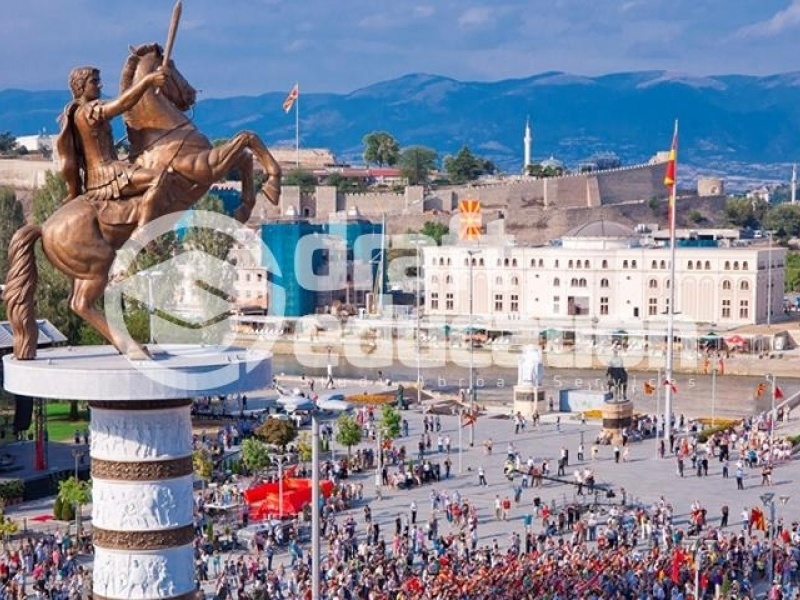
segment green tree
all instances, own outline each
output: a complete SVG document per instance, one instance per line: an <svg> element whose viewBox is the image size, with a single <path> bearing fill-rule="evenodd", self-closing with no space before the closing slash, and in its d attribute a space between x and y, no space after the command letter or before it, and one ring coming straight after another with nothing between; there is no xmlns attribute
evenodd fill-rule
<svg viewBox="0 0 800 600"><path fill-rule="evenodd" d="M449 227L445 224L434 221L426 221L420 231L420 233L434 240L437 245L441 245L443 237L449 233Z"/></svg>
<svg viewBox="0 0 800 600"><path fill-rule="evenodd" d="M317 185L317 179L315 175L309 171L301 169L294 169L284 174L282 182L282 186L299 186L302 192L312 192Z"/></svg>
<svg viewBox="0 0 800 600"><path fill-rule="evenodd" d="M428 183L430 176L430 172L436 168L436 163L438 159L438 154L433 150L429 148L421 146L411 146L402 151L399 161L399 166L401 171L401 175L408 180L409 185L422 185Z"/></svg>
<svg viewBox="0 0 800 600"><path fill-rule="evenodd" d="M255 435L266 442L280 447L282 453L285 453L287 445L294 440L297 434L297 429L295 425L291 420L287 419L269 418L254 431Z"/></svg>
<svg viewBox="0 0 800 600"><path fill-rule="evenodd" d="M7 155L12 155L16 153L18 145L16 137L9 131L0 132L0 154Z"/></svg>
<svg viewBox="0 0 800 600"><path fill-rule="evenodd" d="M394 439L400 436L402 418L400 412L388 403L382 405L381 416L379 426L381 434L384 439Z"/></svg>
<svg viewBox="0 0 800 600"><path fill-rule="evenodd" d="M787 252L785 271L785 291L790 292L800 291L800 253L793 251Z"/></svg>
<svg viewBox="0 0 800 600"><path fill-rule="evenodd" d="M301 463L306 463L312 461L312 442L310 434L307 432L301 432L297 439L296 445L299 459Z"/></svg>
<svg viewBox="0 0 800 600"><path fill-rule="evenodd" d="M777 236L781 238L788 237L793 237L800 234L800 205L782 204L783 205L773 206L769 208L764 216L762 223L765 229L775 231Z"/></svg>
<svg viewBox="0 0 800 600"><path fill-rule="evenodd" d="M82 481L71 475L68 479L59 482L58 496L64 504L68 504L76 507L77 511L76 516L76 534L80 532L81 512L82 506L91 502L91 484L87 481Z"/></svg>
<svg viewBox="0 0 800 600"><path fill-rule="evenodd" d="M242 445L242 460L247 468L254 473L264 469L271 464L271 459L268 447L261 441L255 438L247 438Z"/></svg>
<svg viewBox="0 0 800 600"><path fill-rule="evenodd" d="M337 420L337 428L336 439L337 443L347 447L348 453L348 458L351 454L351 448L361 442L362 438L362 429L355 419L351 415L341 414Z"/></svg>
<svg viewBox="0 0 800 600"><path fill-rule="evenodd" d="M477 180L481 175L494 173L496 169L494 164L490 161L474 155L468 147L464 146L455 156L447 156L444 161L444 167L450 181L456 184L462 184L471 181Z"/></svg>
<svg viewBox="0 0 800 600"><path fill-rule="evenodd" d="M767 204L761 200L754 200L742 197L727 198L724 212L726 220L733 226L744 228L758 228L763 218L767 208Z"/></svg>
<svg viewBox="0 0 800 600"><path fill-rule="evenodd" d="M208 450L204 448L200 448L193 451L192 456L192 461L194 473L201 479L207 482L211 479L213 472L213 460Z"/></svg>
<svg viewBox="0 0 800 600"><path fill-rule="evenodd" d="M81 330L84 324L82 320L70 310L68 300L71 290L71 282L47 260L41 249L41 244L37 244L36 251L37 266L39 278L36 295L37 313L39 318L48 319L67 337L69 345L78 345L81 338ZM60 207L67 194L66 186L61 176L48 171L45 175L44 185L35 192L32 203L32 219L35 224L41 224ZM74 403L74 412L77 417L77 403Z"/></svg>
<svg viewBox="0 0 800 600"><path fill-rule="evenodd" d="M25 222L22 205L16 197L16 194L10 188L0 187L0 281L5 281L6 276L8 269L8 264L7 251L11 238L16 230L22 226Z"/></svg>
<svg viewBox="0 0 800 600"><path fill-rule="evenodd" d="M540 164L532 164L527 166L526 173L528 176L542 178L558 177L563 175L565 171L564 167L551 165L543 166Z"/></svg>
<svg viewBox="0 0 800 600"><path fill-rule="evenodd" d="M3 541L3 549L7 550L7 543L8 539L19 531L18 523L9 518L5 514L5 501L0 499L0 535Z"/></svg>
<svg viewBox="0 0 800 600"><path fill-rule="evenodd" d="M330 186L336 187L337 191L341 193L358 193L366 191L367 187L366 182L360 178L350 178L346 177L340 173L333 173L326 178L326 184Z"/></svg>
<svg viewBox="0 0 800 600"><path fill-rule="evenodd" d="M363 157L367 164L376 164L382 166L386 165L393 166L397 164L400 158L400 148L398 142L392 135L387 132L381 131L376 131L368 134L362 139L365 146Z"/></svg>

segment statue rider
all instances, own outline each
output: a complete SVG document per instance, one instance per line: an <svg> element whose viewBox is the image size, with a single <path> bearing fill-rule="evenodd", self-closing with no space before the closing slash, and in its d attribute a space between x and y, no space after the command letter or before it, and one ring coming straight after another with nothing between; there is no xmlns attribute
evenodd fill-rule
<svg viewBox="0 0 800 600"><path fill-rule="evenodd" d="M135 196L144 195L137 225L141 226L152 220L152 205L151 198L162 176L162 171L143 167L127 161L119 160L115 152L111 123L113 118L132 108L150 87L161 88L166 80L167 72L163 69L150 73L115 99L100 100L102 86L99 69L92 67L79 67L72 70L69 77L69 84L74 99L65 107L60 119L62 128L56 142L61 162L61 171L68 188L67 202L82 194L88 195L90 199L103 201L128 199Z"/></svg>

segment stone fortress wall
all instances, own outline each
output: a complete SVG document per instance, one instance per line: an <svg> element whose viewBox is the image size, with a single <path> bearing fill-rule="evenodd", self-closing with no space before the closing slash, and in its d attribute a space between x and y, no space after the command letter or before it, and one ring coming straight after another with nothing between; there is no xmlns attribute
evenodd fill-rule
<svg viewBox="0 0 800 600"><path fill-rule="evenodd" d="M424 223L432 220L448 223L458 211L459 200L476 198L481 202L484 224L501 219L506 233L515 235L520 243L546 243L578 225L603 218L634 226L640 223L666 222L666 189L663 184L664 162L657 162L590 173L579 173L544 179L518 177L477 185L450 186L435 189L426 195L423 186L408 186L403 192L381 191L352 194L338 194L333 186L319 186L311 193L301 193L298 187L284 186L279 207L265 203L261 195L251 223L269 221L292 215L314 219L326 219L329 214L356 211L366 218L378 221L385 214L388 233L400 233L421 228ZM43 185L46 171L56 171L56 165L50 161L0 159L0 184L19 190L31 191ZM724 182L716 177L698 180L698 198L693 196L691 206L712 222L724 205ZM681 206L689 203L678 201L679 225L682 215ZM658 206L650 206L652 197L661 200Z"/></svg>

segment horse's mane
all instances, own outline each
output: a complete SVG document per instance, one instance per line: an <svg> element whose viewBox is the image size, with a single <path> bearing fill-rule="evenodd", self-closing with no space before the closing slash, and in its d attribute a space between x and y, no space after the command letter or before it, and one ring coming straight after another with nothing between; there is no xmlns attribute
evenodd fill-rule
<svg viewBox="0 0 800 600"><path fill-rule="evenodd" d="M152 52L161 53L163 48L157 43L143 44L137 47L130 47L130 53L123 67L120 80L120 92L124 92L132 85L135 74L141 58Z"/></svg>

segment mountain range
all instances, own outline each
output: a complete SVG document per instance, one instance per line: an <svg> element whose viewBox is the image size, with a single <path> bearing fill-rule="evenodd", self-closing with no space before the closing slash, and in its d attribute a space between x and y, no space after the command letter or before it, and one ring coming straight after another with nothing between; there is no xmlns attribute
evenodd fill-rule
<svg viewBox="0 0 800 600"><path fill-rule="evenodd" d="M742 182L788 181L792 162L800 158L800 72L763 76L733 75L696 77L660 71L620 73L589 77L551 71L525 78L486 82L466 82L429 74L411 74L343 94L301 92L299 99L300 147L328 147L342 161L361 162L364 134L379 130L390 132L402 146L423 145L437 150L442 158L466 145L476 154L493 160L504 172L520 172L522 164L523 136L526 118L533 129L533 158L539 160L553 156L570 167L598 152L615 152L625 165L644 162L658 151L669 148L675 119L680 120L679 177L701 174L724 174L731 188ZM212 139L227 137L241 129L255 130L270 145L294 145L295 115L281 110L286 92L272 92L257 96L200 99L191 115L198 127ZM0 129L18 136L56 130L55 119L69 98L67 91L4 90L0 92Z"/></svg>

